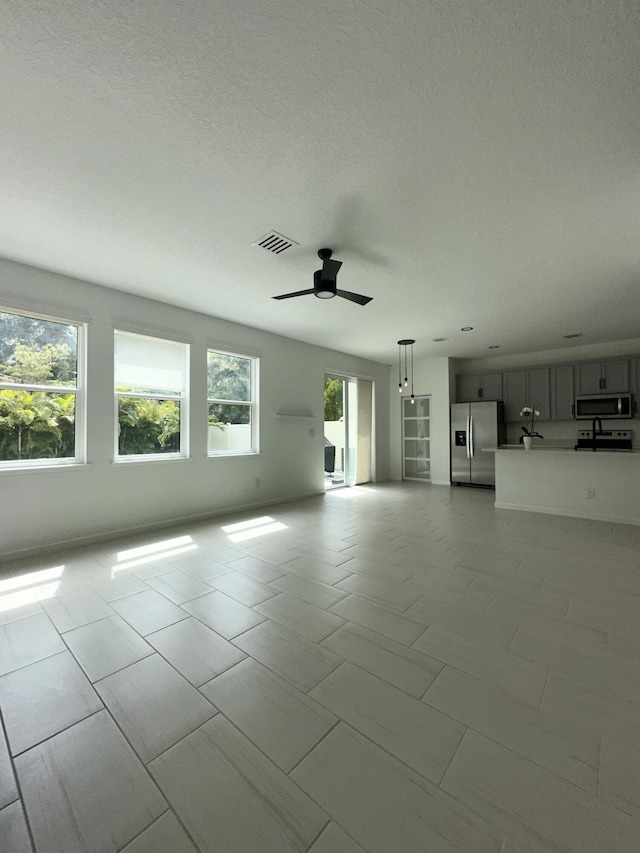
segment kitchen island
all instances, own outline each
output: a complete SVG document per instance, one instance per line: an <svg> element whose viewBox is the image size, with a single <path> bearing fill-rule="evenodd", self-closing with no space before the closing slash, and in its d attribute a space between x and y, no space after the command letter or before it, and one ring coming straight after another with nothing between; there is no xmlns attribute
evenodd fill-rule
<svg viewBox="0 0 640 853"><path fill-rule="evenodd" d="M496 507L502 508L569 516L628 524L640 525L640 451L577 451L568 447L534 445L529 452L517 445L486 449L495 453Z"/></svg>

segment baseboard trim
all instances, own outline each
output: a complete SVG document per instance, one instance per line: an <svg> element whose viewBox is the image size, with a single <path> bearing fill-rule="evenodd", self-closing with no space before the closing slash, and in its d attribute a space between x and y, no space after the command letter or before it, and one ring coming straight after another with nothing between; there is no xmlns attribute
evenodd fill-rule
<svg viewBox="0 0 640 853"><path fill-rule="evenodd" d="M613 516L595 513L569 512L565 509L543 506L526 505L495 501L495 508L554 515L572 518L581 518L596 521L600 521L621 524L640 526L640 520L636 517Z"/></svg>
<svg viewBox="0 0 640 853"><path fill-rule="evenodd" d="M209 512L170 518L160 521L123 528L118 528L100 533L87 536L69 538L32 547L3 553L0 557L0 564L11 560L28 558L58 551L64 549L72 549L102 543L119 537L138 534L182 524L204 521L242 511L247 511L309 498L324 496L325 489L246 504L236 505Z"/></svg>

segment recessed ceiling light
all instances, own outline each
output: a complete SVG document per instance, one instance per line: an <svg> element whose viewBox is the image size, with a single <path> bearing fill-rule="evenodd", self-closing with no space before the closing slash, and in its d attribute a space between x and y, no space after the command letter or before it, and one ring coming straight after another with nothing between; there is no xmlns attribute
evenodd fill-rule
<svg viewBox="0 0 640 853"><path fill-rule="evenodd" d="M433 342L444 342L450 339L446 338L447 337L440 337L438 338L432 339Z"/></svg>
<svg viewBox="0 0 640 853"><path fill-rule="evenodd" d="M465 326L467 327L462 327L461 330L462 331L464 332L473 330L473 327L469 326Z"/></svg>
<svg viewBox="0 0 640 853"><path fill-rule="evenodd" d="M583 336L583 333L573 333L562 336L565 339L569 339L578 338Z"/></svg>
<svg viewBox="0 0 640 853"><path fill-rule="evenodd" d="M499 348L499 345L491 345L490 344L489 349L495 349Z"/></svg>

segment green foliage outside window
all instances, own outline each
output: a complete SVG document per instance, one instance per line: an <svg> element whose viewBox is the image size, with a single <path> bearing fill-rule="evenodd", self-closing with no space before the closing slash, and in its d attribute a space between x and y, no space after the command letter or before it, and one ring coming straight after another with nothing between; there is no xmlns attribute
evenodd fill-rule
<svg viewBox="0 0 640 853"><path fill-rule="evenodd" d="M180 451L180 404L172 400L162 400L142 398L119 397L118 402L118 449L120 455L132 455Z"/></svg>
<svg viewBox="0 0 640 853"><path fill-rule="evenodd" d="M26 460L71 457L75 455L75 394L53 394L42 391L31 392L20 390L2 389L0 393L0 460Z"/></svg>
<svg viewBox="0 0 640 853"><path fill-rule="evenodd" d="M32 460L75 456L75 394L56 390L56 386L76 387L77 378L77 326L4 312L0 312L0 384L25 385L24 389L0 388L0 460ZM53 390L47 391L28 386L46 386Z"/></svg>
<svg viewBox="0 0 640 853"><path fill-rule="evenodd" d="M336 379L325 378L324 393L324 421L339 421L343 416L343 381Z"/></svg>
<svg viewBox="0 0 640 853"><path fill-rule="evenodd" d="M251 420L251 359L209 350L207 368L207 391L209 402L209 425L219 427L225 424L249 424ZM216 402L218 401L234 401L229 403ZM243 405L238 401L247 401Z"/></svg>

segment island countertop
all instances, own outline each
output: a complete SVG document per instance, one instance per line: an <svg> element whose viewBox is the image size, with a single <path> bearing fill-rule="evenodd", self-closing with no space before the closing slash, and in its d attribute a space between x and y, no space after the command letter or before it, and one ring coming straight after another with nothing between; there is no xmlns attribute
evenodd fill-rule
<svg viewBox="0 0 640 853"><path fill-rule="evenodd" d="M482 448L483 452L512 452L516 451L529 453L533 452L538 453L545 453L570 452L576 455L590 454L594 455L594 451L589 448L582 448L576 451L573 445L552 445L544 446L540 444L533 445L529 451L525 451L524 445L509 444L492 447ZM597 455L603 454L614 455L640 455L640 449L622 450L601 448L595 451Z"/></svg>
<svg viewBox="0 0 640 853"><path fill-rule="evenodd" d="M535 445L529 452L517 444L484 449L495 454L496 507L501 508L562 515L636 525L640 525L640 476L634 460L640 458L639 451L599 450L595 452L588 450L575 451L573 447L552 445L545 447Z"/></svg>

